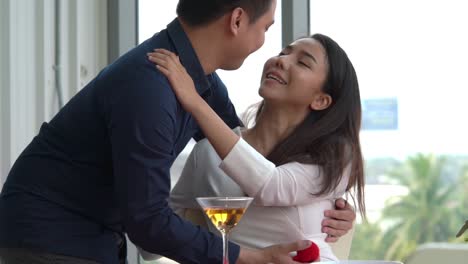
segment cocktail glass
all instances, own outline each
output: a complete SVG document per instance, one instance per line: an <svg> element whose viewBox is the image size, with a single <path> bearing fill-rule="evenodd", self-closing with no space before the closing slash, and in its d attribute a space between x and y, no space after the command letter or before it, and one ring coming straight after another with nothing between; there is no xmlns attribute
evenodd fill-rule
<svg viewBox="0 0 468 264"><path fill-rule="evenodd" d="M219 230L222 236L223 244L223 264L229 264L228 245L229 239L228 237L230 232L239 222L253 199L250 197L200 197L196 199L213 225Z"/></svg>

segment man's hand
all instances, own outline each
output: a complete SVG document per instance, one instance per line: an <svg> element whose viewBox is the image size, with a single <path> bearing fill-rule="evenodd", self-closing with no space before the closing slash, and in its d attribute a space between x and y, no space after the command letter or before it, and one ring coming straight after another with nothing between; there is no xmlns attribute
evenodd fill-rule
<svg viewBox="0 0 468 264"><path fill-rule="evenodd" d="M339 237L340 237L348 233L348 231L352 229L354 221L356 217L356 213L350 204L348 204L346 200L340 198L335 201L336 210L325 210L324 215L329 218L322 221L322 232L327 233L328 235L325 241L330 243L338 241Z"/></svg>
<svg viewBox="0 0 468 264"><path fill-rule="evenodd" d="M302 240L293 243L287 244L279 244L264 248L260 250L256 250L241 248L240 254L236 264L265 264L269 263L276 264L299 264L300 262L293 261L292 257L288 254L291 252L302 250L307 248L311 245L311 241L306 240Z"/></svg>

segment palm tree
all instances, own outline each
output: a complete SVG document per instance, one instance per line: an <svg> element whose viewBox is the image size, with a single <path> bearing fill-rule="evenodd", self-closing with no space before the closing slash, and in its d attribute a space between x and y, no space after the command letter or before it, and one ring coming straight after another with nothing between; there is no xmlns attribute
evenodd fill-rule
<svg viewBox="0 0 468 264"><path fill-rule="evenodd" d="M468 210L467 212L468 204L468 164L466 165L465 165L463 169L462 176L459 178L458 183L457 195L461 205L460 205L459 209L455 212L457 216L458 220L458 228L461 228L468 219ZM468 231L465 231L465 232L462 236L457 239L453 239L454 242L468 242Z"/></svg>
<svg viewBox="0 0 468 264"><path fill-rule="evenodd" d="M349 258L352 259L358 259L362 260L371 259L383 259L385 253L384 248L386 247L382 245L383 234L378 222L376 223L367 222L363 222L356 225Z"/></svg>
<svg viewBox="0 0 468 264"><path fill-rule="evenodd" d="M461 210L458 211L458 213L462 219L468 220L468 210L467 212L468 206L468 164L464 166L463 170L462 175L459 179L458 183L459 189L459 198L461 202Z"/></svg>
<svg viewBox="0 0 468 264"><path fill-rule="evenodd" d="M427 242L448 241L449 237L453 235L454 226L456 226L456 217L451 217L454 213L455 208L457 204L454 198L453 192L455 184L443 180L441 175L446 160L432 155L417 154L407 160L402 169L395 171L390 175L402 185L407 187L409 191L407 195L391 199L383 210L383 219L392 223L390 228L385 233L385 240L391 241L385 257L388 259L396 259L403 260L420 244Z"/></svg>

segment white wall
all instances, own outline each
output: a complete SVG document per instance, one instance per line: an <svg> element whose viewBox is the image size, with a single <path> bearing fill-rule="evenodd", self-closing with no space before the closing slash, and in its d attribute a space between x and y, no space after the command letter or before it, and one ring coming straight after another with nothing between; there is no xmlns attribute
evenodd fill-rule
<svg viewBox="0 0 468 264"><path fill-rule="evenodd" d="M60 67L55 67L56 49L55 29L56 21L54 0L0 0L0 134L0 187L4 181L11 166L19 154L37 133L42 122L50 120L59 108L58 104L55 79L56 75L55 68L59 69L61 79L60 83L63 101L67 102L76 92L93 78L107 63L107 0L60 0L60 26L59 30L60 38L59 55L61 62Z"/></svg>

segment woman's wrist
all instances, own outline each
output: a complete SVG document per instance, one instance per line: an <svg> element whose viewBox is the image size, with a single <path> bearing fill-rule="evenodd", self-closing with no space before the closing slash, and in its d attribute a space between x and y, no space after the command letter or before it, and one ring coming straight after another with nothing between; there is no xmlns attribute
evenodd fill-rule
<svg viewBox="0 0 468 264"><path fill-rule="evenodd" d="M191 114L196 117L204 114L210 106L204 101L202 97L197 94L197 96L193 96L190 101L190 103L186 104L184 108L185 108L185 110Z"/></svg>
<svg viewBox="0 0 468 264"><path fill-rule="evenodd" d="M210 107L208 105L199 94L197 94L195 95L190 97L190 99L184 101L188 103L182 104L185 110L195 116L201 110L206 107Z"/></svg>

